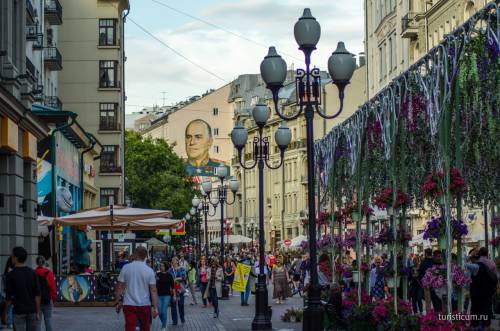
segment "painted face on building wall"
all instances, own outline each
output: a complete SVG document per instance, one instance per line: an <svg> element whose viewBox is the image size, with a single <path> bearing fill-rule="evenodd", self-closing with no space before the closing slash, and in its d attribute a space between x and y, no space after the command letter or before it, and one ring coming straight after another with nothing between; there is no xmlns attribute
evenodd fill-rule
<svg viewBox="0 0 500 331"><path fill-rule="evenodd" d="M186 151L188 158L189 163L195 167L199 167L208 164L209 160L209 152L213 142L211 131L209 124L202 120L193 120L187 125L185 133L185 145Z"/></svg>

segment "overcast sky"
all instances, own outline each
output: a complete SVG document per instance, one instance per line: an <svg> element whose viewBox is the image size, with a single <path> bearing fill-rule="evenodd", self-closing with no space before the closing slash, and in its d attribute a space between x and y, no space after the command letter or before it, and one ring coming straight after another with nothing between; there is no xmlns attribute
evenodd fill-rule
<svg viewBox="0 0 500 331"><path fill-rule="evenodd" d="M352 53L357 54L363 51L364 19L362 0L181 0L131 0L131 8L125 29L126 65L126 90L127 98L126 113L140 110L143 106L162 105L164 91L167 105L183 100L190 96L199 95L212 88L217 88L229 82L241 74L259 72L259 66L270 45L275 46L289 66L297 67L302 65L303 55L297 48L293 35L293 26L302 13L304 7L311 8L312 13L321 24L322 32L317 51L313 55L312 63L322 69L326 69L327 60L339 40L345 41L347 49ZM197 67L165 46L161 41L213 74L208 73ZM233 33L222 30L177 12L180 11L189 14ZM134 22L140 25L159 40L155 39L139 28ZM161 3L171 7L162 6Z"/></svg>

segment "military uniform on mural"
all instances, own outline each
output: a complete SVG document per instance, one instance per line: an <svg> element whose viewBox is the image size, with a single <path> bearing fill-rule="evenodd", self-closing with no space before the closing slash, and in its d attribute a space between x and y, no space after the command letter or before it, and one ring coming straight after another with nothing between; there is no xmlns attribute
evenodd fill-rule
<svg viewBox="0 0 500 331"><path fill-rule="evenodd" d="M197 119L192 121L186 126L185 135L185 145L187 157L186 168L187 171L190 176L216 176L215 171L216 168L225 163L209 158L209 152L213 143L212 130L209 124L203 120Z"/></svg>

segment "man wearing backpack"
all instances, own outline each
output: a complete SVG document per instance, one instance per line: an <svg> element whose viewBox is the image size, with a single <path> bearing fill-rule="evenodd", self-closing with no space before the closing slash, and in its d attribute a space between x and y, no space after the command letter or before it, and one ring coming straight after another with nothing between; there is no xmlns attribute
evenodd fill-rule
<svg viewBox="0 0 500 331"><path fill-rule="evenodd" d="M35 272L37 273L40 285L41 299L41 312L43 316L46 331L52 331L52 322L51 320L52 316L53 304L57 298L57 293L55 279L52 271L45 267L45 258L42 256L38 256L36 260L37 266ZM41 330L41 323L39 323L37 331Z"/></svg>
<svg viewBox="0 0 500 331"><path fill-rule="evenodd" d="M479 326L484 327L489 327L493 318L492 306L498 280L496 274L496 265L487 257L488 251L484 246L479 249L478 255L474 256L471 256L471 263L467 263L466 266L471 272L471 276L472 282L470 286L471 309L470 314L477 316L477 320L472 320L472 326L475 327ZM482 320L482 316L487 316L486 320Z"/></svg>

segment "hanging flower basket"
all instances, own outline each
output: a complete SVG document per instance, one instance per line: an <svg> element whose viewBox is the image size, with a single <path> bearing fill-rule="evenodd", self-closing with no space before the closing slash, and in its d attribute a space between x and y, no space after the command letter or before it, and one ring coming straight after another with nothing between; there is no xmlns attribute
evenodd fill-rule
<svg viewBox="0 0 500 331"><path fill-rule="evenodd" d="M377 235L375 239L375 242L382 245L389 245L394 243L394 237L391 229L389 228L384 228L386 229L382 229Z"/></svg>
<svg viewBox="0 0 500 331"><path fill-rule="evenodd" d="M446 265L437 265L428 269L424 275L422 279L422 286L425 288L429 288L438 289L446 286ZM460 287L470 284L471 280L465 273L462 269L455 265L452 265L452 278L453 286Z"/></svg>
<svg viewBox="0 0 500 331"><path fill-rule="evenodd" d="M494 238L490 241L490 243L492 246L492 247L496 248L500 247L500 236L498 236Z"/></svg>
<svg viewBox="0 0 500 331"><path fill-rule="evenodd" d="M411 201L408 195L403 192L399 189L397 190L396 195L396 199L393 203L393 188L389 187L384 189L381 193L373 198L373 203L380 209L384 210L393 207L394 209L405 208L411 206Z"/></svg>
<svg viewBox="0 0 500 331"><path fill-rule="evenodd" d="M433 216L427 223L426 227L424 232L423 239L427 240L433 238L438 240L446 235L446 223L443 217L438 218ZM451 227L452 238L456 240L459 239L468 234L468 229L466 224L462 220L452 219L450 223Z"/></svg>
<svg viewBox="0 0 500 331"><path fill-rule="evenodd" d="M423 196L432 200L438 200L442 197L444 193L442 189L445 186L441 183L444 183L444 171L438 171L428 175L422 187ZM466 185L465 180L462 176L460 172L457 168L452 168L450 171L450 183L449 188L452 195L456 197L459 194L463 194L466 190Z"/></svg>

